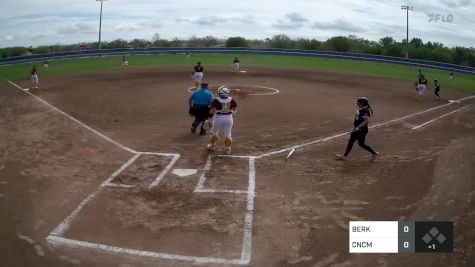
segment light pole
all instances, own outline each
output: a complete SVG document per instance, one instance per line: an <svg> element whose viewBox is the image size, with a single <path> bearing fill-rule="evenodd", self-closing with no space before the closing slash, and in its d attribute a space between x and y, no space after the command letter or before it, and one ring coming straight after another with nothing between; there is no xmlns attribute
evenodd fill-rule
<svg viewBox="0 0 475 267"><path fill-rule="evenodd" d="M106 0L96 0L97 2L101 2L100 13L99 31L99 35L98 48L100 51L101 47L101 32L102 20L102 16L103 2Z"/></svg>
<svg viewBox="0 0 475 267"><path fill-rule="evenodd" d="M407 24L406 41L406 58L408 58L409 39L409 18L408 13L409 15L409 10L413 11L415 9L411 6L404 5L406 6L401 6L402 11L403 10L406 10L407 20Z"/></svg>

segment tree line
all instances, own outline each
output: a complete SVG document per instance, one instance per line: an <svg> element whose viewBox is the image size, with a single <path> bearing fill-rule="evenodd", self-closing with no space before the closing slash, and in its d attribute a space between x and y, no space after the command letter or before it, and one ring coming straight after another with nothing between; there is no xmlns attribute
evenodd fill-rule
<svg viewBox="0 0 475 267"><path fill-rule="evenodd" d="M386 37L382 38L378 41L373 41L357 37L353 35L332 37L324 41L303 38L293 39L286 35L280 34L264 40L252 39L247 39L243 37L232 37L225 39L220 39L212 36L198 37L194 36L188 39L183 39L175 38L171 40L163 39L156 33L151 40L141 39L134 39L129 41L121 39L101 43L101 49L158 47L171 48L179 47L183 48L206 47L232 47L265 48L299 49L308 50L346 52L399 57L405 57L407 51L409 58L442 62L475 67L475 48L458 47L449 47L437 42L424 42L419 38L414 38L407 44L406 40L398 41L391 37ZM71 51L82 49L98 49L98 42L87 43L64 45L57 44L48 46L26 47L14 47L0 48L0 57L3 58L31 54L40 54Z"/></svg>

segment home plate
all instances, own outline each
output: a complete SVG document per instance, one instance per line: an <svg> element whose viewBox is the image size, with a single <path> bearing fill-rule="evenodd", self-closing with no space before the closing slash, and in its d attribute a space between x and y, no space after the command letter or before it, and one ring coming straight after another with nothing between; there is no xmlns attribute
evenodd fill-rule
<svg viewBox="0 0 475 267"><path fill-rule="evenodd" d="M247 71L245 70L241 70L240 73L247 73Z"/></svg>
<svg viewBox="0 0 475 267"><path fill-rule="evenodd" d="M178 176L183 177L193 175L197 173L197 169L175 169L171 172L174 174Z"/></svg>

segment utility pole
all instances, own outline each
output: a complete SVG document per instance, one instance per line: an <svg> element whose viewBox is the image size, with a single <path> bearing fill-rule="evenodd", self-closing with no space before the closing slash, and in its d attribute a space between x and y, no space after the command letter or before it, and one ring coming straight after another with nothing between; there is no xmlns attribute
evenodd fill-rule
<svg viewBox="0 0 475 267"><path fill-rule="evenodd" d="M407 19L407 23L406 40L406 52L405 57L408 58L409 58L408 52L409 44L409 15L409 10L413 11L415 9L411 6L410 6L404 5L406 6L401 6L402 11L403 10L406 10Z"/></svg>
<svg viewBox="0 0 475 267"><path fill-rule="evenodd" d="M106 0L96 0L96 2L100 2L101 3L100 10L100 14L99 31L99 35L98 48L100 51L101 47L101 30L102 22L102 18L103 2Z"/></svg>

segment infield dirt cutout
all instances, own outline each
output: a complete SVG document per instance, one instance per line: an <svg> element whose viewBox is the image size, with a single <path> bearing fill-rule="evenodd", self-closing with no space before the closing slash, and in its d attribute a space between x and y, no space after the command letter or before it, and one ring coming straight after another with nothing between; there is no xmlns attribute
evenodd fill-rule
<svg viewBox="0 0 475 267"><path fill-rule="evenodd" d="M474 259L472 246L475 241L475 233L469 222L475 219L473 199L475 190L472 182L475 120L473 116L473 99L466 94L445 89L442 94L445 100L465 99L451 104L434 101L429 90L423 103L416 103L412 83L375 77L327 72L249 67L247 74L236 74L217 67L208 67L203 80L212 85L226 85L240 91L235 95L239 108L235 119L233 157L222 157L219 152L209 155L205 148L208 138L189 134L192 119L187 114L189 70L184 68L130 69L75 76L42 79L41 89L29 91L70 116L59 113L9 84L2 84L2 123L7 131L1 131L2 145L2 199L15 205L3 209L5 240L14 253L4 254L5 263L15 267L18 263L65 266L73 263L88 266L115 266L125 264L149 266L238 265L262 266L397 265L437 266L461 263L468 266ZM348 255L348 220L452 220L460 234L456 242L457 252L441 255L364 255ZM367 96L375 112L371 130L366 141L382 154L375 163L369 163L369 156L355 145L348 163L335 162L332 154L344 150L355 110L353 102L358 96ZM47 247L46 237L55 245L41 257L15 236L9 236L10 231L20 231L23 236L31 236L36 245ZM174 169L196 169L197 173L184 178L172 174ZM258 87L274 88L280 92L272 95L250 95L273 91ZM285 161L286 154L294 147L298 148L289 160ZM68 226L58 230L57 226L69 217ZM436 118L441 118L415 130L410 129ZM75 119L92 128L87 129L70 118ZM20 82L20 88L28 87L27 83ZM111 139L105 139L90 129Z"/></svg>

